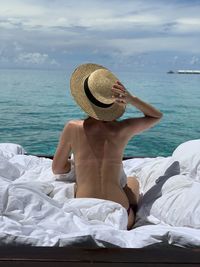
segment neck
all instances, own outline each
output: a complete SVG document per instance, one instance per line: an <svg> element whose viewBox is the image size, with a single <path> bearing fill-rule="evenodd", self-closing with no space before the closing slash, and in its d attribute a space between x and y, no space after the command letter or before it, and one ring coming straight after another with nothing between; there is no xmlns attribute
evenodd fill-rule
<svg viewBox="0 0 200 267"><path fill-rule="evenodd" d="M104 123L108 123L109 121L98 120L94 118L90 117L87 119L87 120L93 123L100 124Z"/></svg>

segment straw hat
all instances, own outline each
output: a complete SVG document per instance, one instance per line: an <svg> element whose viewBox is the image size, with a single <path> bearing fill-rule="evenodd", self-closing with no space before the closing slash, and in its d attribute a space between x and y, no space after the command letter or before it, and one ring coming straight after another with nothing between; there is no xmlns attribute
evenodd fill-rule
<svg viewBox="0 0 200 267"><path fill-rule="evenodd" d="M113 85L118 79L117 77L106 68L100 65L89 63L78 66L72 74L70 81L70 85L71 93L78 105L90 116L98 120L109 121L115 120L120 117L124 113L126 106L118 103L112 97L112 93L111 89Z"/></svg>

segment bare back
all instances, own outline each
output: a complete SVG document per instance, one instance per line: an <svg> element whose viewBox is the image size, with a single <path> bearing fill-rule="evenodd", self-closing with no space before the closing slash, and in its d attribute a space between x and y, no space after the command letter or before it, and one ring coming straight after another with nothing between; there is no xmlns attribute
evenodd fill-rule
<svg viewBox="0 0 200 267"><path fill-rule="evenodd" d="M100 198L114 201L119 203L126 208L130 205L127 197L120 185L120 174L122 166L122 161L124 149L128 141L121 137L120 131L119 122L108 122L96 124L90 124L87 120L83 121L74 121L74 123L71 144L75 159L75 165L77 188L76 197Z"/></svg>

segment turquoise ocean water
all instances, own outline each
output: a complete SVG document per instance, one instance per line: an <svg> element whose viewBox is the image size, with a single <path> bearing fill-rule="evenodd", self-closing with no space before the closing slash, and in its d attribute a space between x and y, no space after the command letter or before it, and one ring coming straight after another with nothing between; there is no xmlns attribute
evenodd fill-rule
<svg viewBox="0 0 200 267"><path fill-rule="evenodd" d="M85 114L75 103L70 94L69 87L69 83L70 73L66 73L62 71L26 70L0 70L0 143L8 142L15 143L22 145L29 154L54 154L59 139L60 133L68 120L85 118ZM124 152L124 156L169 156L179 144L192 139L200 139L200 75L182 75L161 73L121 72L115 72L128 90L150 104L161 110L164 115L160 123L148 130L132 138L129 142ZM143 116L135 107L128 105L126 111L120 120L125 118Z"/></svg>

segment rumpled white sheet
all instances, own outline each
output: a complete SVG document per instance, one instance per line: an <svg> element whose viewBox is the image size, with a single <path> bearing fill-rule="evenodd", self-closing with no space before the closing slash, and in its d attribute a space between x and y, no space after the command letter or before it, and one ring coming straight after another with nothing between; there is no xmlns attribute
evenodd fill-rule
<svg viewBox="0 0 200 267"><path fill-rule="evenodd" d="M127 212L120 204L110 201L98 199L74 199L74 174L73 169L65 178L69 181L55 180L59 178L53 174L51 170L52 160L33 156L24 155L24 150L20 145L12 144L0 144L0 240L5 244L10 244L14 243L38 246L65 246L68 240L73 237L90 235L97 239L101 240L126 248L138 248L160 242L165 242L183 247L200 246L200 233L198 221L200 213L198 202L199 198L199 187L190 192L197 206L192 206L192 212L197 214L193 222L191 214L190 220L176 220L176 212L183 217L179 211L179 205L171 218L173 218L172 222L167 220L168 216L166 208L163 210L161 205L165 204L163 201L167 202L167 196L172 197L176 192L175 188L178 184L178 192L181 192L187 185L188 180L182 182L176 181L163 187L162 196L151 203L150 210L147 202L140 206L137 217L137 223L134 229L130 231L126 231L127 219ZM176 156L175 150L173 157L164 158L164 157L138 159L131 159L123 162L124 168L127 175L137 175L140 185L140 190L141 194L140 203L142 203L143 195L154 185L157 178L164 173L166 169L174 160L178 160L181 164L181 157ZM192 171L193 177L192 184L199 182L200 179L195 176L195 170L190 170L187 175ZM188 207L183 206L189 211L191 202L188 200ZM199 168L194 164L198 174ZM180 202L180 210L184 204ZM184 166L187 165L184 158ZM169 205L174 204L169 201ZM168 194L173 191L172 195Z"/></svg>

